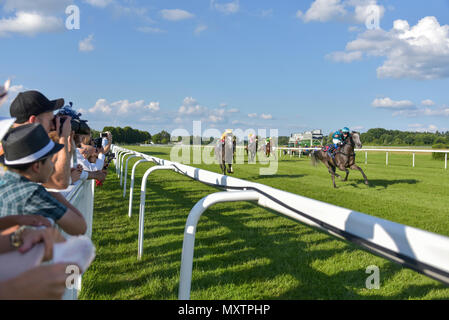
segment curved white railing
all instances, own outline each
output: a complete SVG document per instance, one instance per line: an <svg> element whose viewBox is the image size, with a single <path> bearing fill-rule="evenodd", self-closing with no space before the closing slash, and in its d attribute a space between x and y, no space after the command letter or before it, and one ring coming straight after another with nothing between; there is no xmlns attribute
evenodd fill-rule
<svg viewBox="0 0 449 320"><path fill-rule="evenodd" d="M94 200L95 180L87 180L85 181L79 181L65 190L60 192L70 203L82 213L84 218L86 222L87 228L85 235L91 238L92 234L93 216ZM66 289L65 294L64 292L63 300L76 300L79 294L80 288L75 288L71 289ZM66 238L71 236L64 232L60 229L61 232ZM80 283L81 285L81 278Z"/></svg>
<svg viewBox="0 0 449 320"><path fill-rule="evenodd" d="M252 191L250 198L245 200L254 200L254 192L258 194L258 205L269 208L295 220L317 228L335 236L345 239L381 256L445 283L449 285L449 238L441 235L397 223L319 201L260 184L235 178L144 154L133 151L136 155L162 166L173 166L173 171L177 172L200 182L229 191ZM130 150L114 146L115 152L124 151L131 152ZM186 224L185 237L192 229ZM180 292L180 296L187 300L188 294ZM145 203L141 203L141 211L143 215ZM226 201L227 196L223 195L221 201ZM192 209L191 214L197 210L198 206ZM220 203L220 198L214 200ZM183 288L187 287L183 283Z"/></svg>

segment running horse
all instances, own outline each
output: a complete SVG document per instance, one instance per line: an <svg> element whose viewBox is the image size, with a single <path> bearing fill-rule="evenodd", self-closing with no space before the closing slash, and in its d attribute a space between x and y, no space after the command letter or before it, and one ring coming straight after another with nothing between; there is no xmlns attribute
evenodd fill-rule
<svg viewBox="0 0 449 320"><path fill-rule="evenodd" d="M233 144L232 134L227 134L224 139L219 139L215 148L215 155L218 162L222 171L223 175L226 175L226 171L229 173L234 173L232 166L234 149ZM226 165L228 166L227 171L226 169Z"/></svg>
<svg viewBox="0 0 449 320"><path fill-rule="evenodd" d="M355 154L354 149L357 148L359 149L362 148L362 144L360 140L360 133L353 131L343 144L338 148L336 152L334 157L330 156L326 149L314 150L311 155L311 160L313 165L316 166L319 160L324 163L332 177L332 180L334 188L337 188L335 182L335 176L339 177L342 181L347 181L348 176L349 172L348 168L360 171L365 181L365 185L369 184L367 177L361 168L355 164ZM336 168L342 171L346 171L346 175L344 179L341 178L341 176L336 173Z"/></svg>

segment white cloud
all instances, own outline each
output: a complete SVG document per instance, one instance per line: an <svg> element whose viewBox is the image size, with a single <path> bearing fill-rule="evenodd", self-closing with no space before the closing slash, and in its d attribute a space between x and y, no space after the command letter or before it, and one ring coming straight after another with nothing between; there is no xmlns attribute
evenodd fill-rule
<svg viewBox="0 0 449 320"><path fill-rule="evenodd" d="M36 13L32 13L20 11L16 13L15 17L7 18L0 19L0 36L4 36L8 35L12 33L17 33L29 36L32 36L38 33L47 32L52 32L59 31L63 30L63 23L62 19L56 17L43 15Z"/></svg>
<svg viewBox="0 0 449 320"><path fill-rule="evenodd" d="M98 99L96 103L92 108L87 111L90 113L102 113L109 114L112 112L112 108L107 104L107 100L105 99Z"/></svg>
<svg viewBox="0 0 449 320"><path fill-rule="evenodd" d="M423 100L421 103L422 105L427 106L431 106L435 105L435 102L429 99L425 99L427 100Z"/></svg>
<svg viewBox="0 0 449 320"><path fill-rule="evenodd" d="M260 118L261 117L263 119L267 120L271 120L273 118L271 114L261 114Z"/></svg>
<svg viewBox="0 0 449 320"><path fill-rule="evenodd" d="M247 117L252 118L256 118L257 117L257 113L251 113L247 115L249 116Z"/></svg>
<svg viewBox="0 0 449 320"><path fill-rule="evenodd" d="M205 31L205 29L206 31L208 27L205 25L199 25L195 28L194 32L197 36L198 35Z"/></svg>
<svg viewBox="0 0 449 320"><path fill-rule="evenodd" d="M311 5L309 9L304 13L300 10L297 11L296 18L301 19L306 23L314 21L324 22L333 21L338 21L352 23L366 23L372 16L376 15L380 21L384 14L385 10L383 6L377 4L377 0L348 0L344 1L340 0L315 0Z"/></svg>
<svg viewBox="0 0 449 320"><path fill-rule="evenodd" d="M150 104L145 107L152 111L159 111L160 109L160 103L158 102L150 102Z"/></svg>
<svg viewBox="0 0 449 320"><path fill-rule="evenodd" d="M195 16L187 11L179 9L165 9L160 11L160 13L164 19L171 21L178 21L187 19L191 19Z"/></svg>
<svg viewBox="0 0 449 320"><path fill-rule="evenodd" d="M9 88L9 95L16 94L17 94L23 91L24 90L24 86L22 85L14 85Z"/></svg>
<svg viewBox="0 0 449 320"><path fill-rule="evenodd" d="M449 26L445 25L441 26L435 17L425 17L418 22L415 26L410 27L407 21L403 20L395 20L392 30L386 31L381 29L375 30L368 30L358 36L356 40L349 42L346 46L346 53L357 52L364 52L367 56L386 57L384 64L377 69L377 76L380 78L409 78L426 80L431 79L436 79L449 77Z"/></svg>
<svg viewBox="0 0 449 320"><path fill-rule="evenodd" d="M408 127L414 129L414 131L419 132L436 132L438 129L439 128L435 125L431 124L427 126L422 124L409 124Z"/></svg>
<svg viewBox="0 0 449 320"><path fill-rule="evenodd" d="M106 99L98 99L95 105L91 108L86 111L84 110L79 112L86 113L87 119L91 117L94 119L103 119L101 120L120 118L118 119L125 120L142 121L147 114L160 111L160 106L159 102L151 102L147 105L144 100L140 100L133 102L128 101L130 100L121 100L110 103L108 103Z"/></svg>
<svg viewBox="0 0 449 320"><path fill-rule="evenodd" d="M187 97L183 99L183 104L179 107L176 115L177 123L184 122L188 122L194 120L198 120L211 123L216 123L225 124L230 123L230 119L235 113L241 112L236 108L230 108L228 109L226 104L221 103L219 108L211 109L205 106L199 104L197 100L192 97Z"/></svg>
<svg viewBox="0 0 449 320"><path fill-rule="evenodd" d="M372 103L372 106L376 108L397 109L408 109L415 108L415 106L412 101L407 100L395 101L388 97L384 97L386 98L379 98L375 99Z"/></svg>
<svg viewBox="0 0 449 320"><path fill-rule="evenodd" d="M340 0L315 0L311 5L309 9L304 14L300 11L296 13L297 18L301 18L304 22L317 21L324 22L336 19L337 18L345 16L347 12L344 6Z"/></svg>
<svg viewBox="0 0 449 320"><path fill-rule="evenodd" d="M239 1L240 0L231 1L233 2L223 3L218 3L214 0L211 0L211 7L214 9L227 15L228 14L233 14L238 12L240 8Z"/></svg>
<svg viewBox="0 0 449 320"><path fill-rule="evenodd" d="M197 100L192 97L187 97L183 99L183 104L179 107L178 112L179 114L190 115L198 115L203 114L208 109L198 104Z"/></svg>
<svg viewBox="0 0 449 320"><path fill-rule="evenodd" d="M94 47L92 43L93 41L94 35L92 34L86 38L80 41L79 44L79 51L84 52L94 51Z"/></svg>
<svg viewBox="0 0 449 320"><path fill-rule="evenodd" d="M349 63L353 61L360 60L362 59L363 55L364 54L360 51L346 52L337 51L339 52L334 52L327 55L326 54L326 59L328 59L336 62L340 62Z"/></svg>

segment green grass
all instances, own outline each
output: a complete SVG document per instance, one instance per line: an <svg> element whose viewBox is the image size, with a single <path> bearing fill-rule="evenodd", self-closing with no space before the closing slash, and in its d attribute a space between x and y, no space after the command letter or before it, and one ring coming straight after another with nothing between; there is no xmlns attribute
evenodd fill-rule
<svg viewBox="0 0 449 320"><path fill-rule="evenodd" d="M250 202L216 204L205 212L199 222L195 245L191 299L449 299L449 288L445 285L365 251L353 245L259 207ZM82 299L177 299L183 232L188 213L199 199L218 190L170 171L157 171L149 177L146 204L144 254L142 260L137 260L137 244L140 183L144 173L152 164L140 164L137 170L132 217L128 219L129 180L126 199L122 198L123 190L112 166L105 186L96 189L93 231L92 239L97 248L97 257L83 278ZM390 154L388 167L385 166L385 153L369 152L368 165L364 165L364 154L358 154L359 163L372 184L365 186L359 172L351 171L348 182L336 181L338 189L332 188L331 178L324 166L312 167L308 158L286 158L280 162L277 174L272 176L259 176L259 169L265 165L235 165L235 177L249 180L386 219L449 236L449 172L444 169L444 162L431 160L431 154L416 154L416 167L412 168L412 156L408 154ZM380 267L380 289L366 290L365 283L368 276L365 271L370 264ZM169 160L170 148L134 147L129 148ZM193 165L216 172L220 172L217 165ZM133 164L139 159L131 159L129 165Z"/></svg>

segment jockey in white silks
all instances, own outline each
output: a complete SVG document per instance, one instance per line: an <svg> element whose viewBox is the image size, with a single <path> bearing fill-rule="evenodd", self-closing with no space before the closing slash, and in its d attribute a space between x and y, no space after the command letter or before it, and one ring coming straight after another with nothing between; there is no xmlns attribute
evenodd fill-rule
<svg viewBox="0 0 449 320"><path fill-rule="evenodd" d="M252 162L254 161L254 157L256 153L256 137L252 134L250 132L248 139L248 152L250 156L250 161Z"/></svg>

